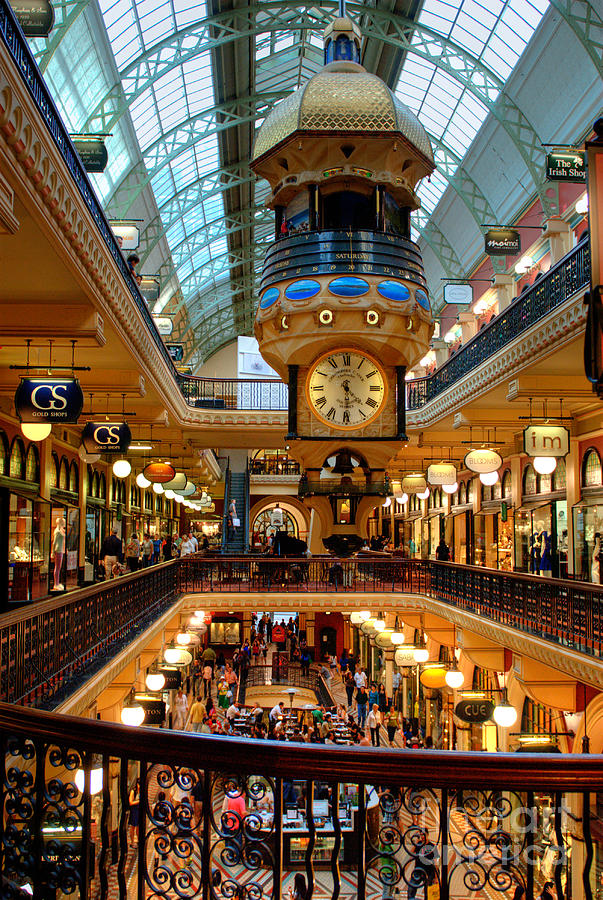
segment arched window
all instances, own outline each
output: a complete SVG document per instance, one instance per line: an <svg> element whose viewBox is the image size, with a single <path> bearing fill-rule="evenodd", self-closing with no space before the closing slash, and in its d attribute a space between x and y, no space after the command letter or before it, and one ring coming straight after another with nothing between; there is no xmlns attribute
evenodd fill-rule
<svg viewBox="0 0 603 900"><path fill-rule="evenodd" d="M72 461L69 468L69 490L73 493L79 493L79 470L77 464L73 461Z"/></svg>
<svg viewBox="0 0 603 900"><path fill-rule="evenodd" d="M467 487L465 482L463 482L460 487L459 492L459 501L460 505L466 504L467 500Z"/></svg>
<svg viewBox="0 0 603 900"><path fill-rule="evenodd" d="M0 475L6 475L7 473L9 462L9 443L6 434L0 429Z"/></svg>
<svg viewBox="0 0 603 900"><path fill-rule="evenodd" d="M25 477L27 482L39 483L40 478L39 459L39 455L37 447L32 443L29 447L27 452Z"/></svg>
<svg viewBox="0 0 603 900"><path fill-rule="evenodd" d="M497 500L502 500L502 482L499 476L499 478L497 481L492 487L492 499Z"/></svg>
<svg viewBox="0 0 603 900"><path fill-rule="evenodd" d="M559 458L557 462L557 466L553 475L553 491L566 491L566 466L564 458Z"/></svg>
<svg viewBox="0 0 603 900"><path fill-rule="evenodd" d="M99 480L99 491L98 496L101 500L106 498L106 480L105 475L101 472Z"/></svg>
<svg viewBox="0 0 603 900"><path fill-rule="evenodd" d="M112 478L111 483L111 503L115 503L119 502L119 489L118 482L116 478Z"/></svg>
<svg viewBox="0 0 603 900"><path fill-rule="evenodd" d="M481 484L481 497L482 501L488 501L492 500L492 486Z"/></svg>
<svg viewBox="0 0 603 900"><path fill-rule="evenodd" d="M69 470L68 463L65 457L62 457L60 461L59 470L58 489L65 491L69 491Z"/></svg>
<svg viewBox="0 0 603 900"><path fill-rule="evenodd" d="M475 486L476 482L480 482L478 478L474 477L469 482L467 486L467 502L469 503L474 500L475 492Z"/></svg>
<svg viewBox="0 0 603 900"><path fill-rule="evenodd" d="M52 455L50 469L50 489L56 489L58 485L59 481L59 459L56 453L53 450Z"/></svg>
<svg viewBox="0 0 603 900"><path fill-rule="evenodd" d="M25 461L24 446L22 442L19 438L14 438L13 441L10 456L10 464L9 471L10 477L15 479L24 480L24 463Z"/></svg>
<svg viewBox="0 0 603 900"><path fill-rule="evenodd" d="M508 469L503 475L501 485L502 495L503 499L508 500L512 499L512 478L511 473Z"/></svg>
<svg viewBox="0 0 603 900"><path fill-rule="evenodd" d="M582 467L582 485L585 487L594 487L601 486L603 482L603 474L600 455L594 448L590 448L585 454Z"/></svg>
<svg viewBox="0 0 603 900"><path fill-rule="evenodd" d="M528 495L537 494L537 479L535 470L531 465L527 465L524 471L523 478L523 494Z"/></svg>

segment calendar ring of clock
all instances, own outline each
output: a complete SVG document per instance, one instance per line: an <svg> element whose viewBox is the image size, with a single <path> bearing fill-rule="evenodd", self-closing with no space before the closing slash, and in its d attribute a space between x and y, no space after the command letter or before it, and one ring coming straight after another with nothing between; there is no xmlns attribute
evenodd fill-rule
<svg viewBox="0 0 603 900"><path fill-rule="evenodd" d="M371 355L352 347L334 349L321 355L310 367L305 388L308 405L315 417L325 424L338 430L353 431L363 428L383 412L388 394L387 378L381 365Z"/></svg>

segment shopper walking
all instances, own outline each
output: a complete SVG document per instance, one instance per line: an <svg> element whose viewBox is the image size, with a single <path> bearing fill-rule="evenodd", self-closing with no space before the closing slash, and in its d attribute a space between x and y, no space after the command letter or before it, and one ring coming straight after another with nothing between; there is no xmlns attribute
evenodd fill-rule
<svg viewBox="0 0 603 900"><path fill-rule="evenodd" d="M111 535L104 539L99 555L102 560L105 571L105 580L113 578L113 568L122 558L122 541L118 536L118 526L113 526Z"/></svg>
<svg viewBox="0 0 603 900"><path fill-rule="evenodd" d="M358 723L361 729L364 729L366 723L367 713L368 696L365 687L360 687L356 693L357 712L358 718Z"/></svg>
<svg viewBox="0 0 603 900"><path fill-rule="evenodd" d="M367 718L367 724L370 730L371 740L372 745L378 747L380 746L380 734L381 716L377 702L373 704Z"/></svg>
<svg viewBox="0 0 603 900"><path fill-rule="evenodd" d="M143 568L151 565L154 549L154 545L149 533L145 533L143 542L142 547L142 562Z"/></svg>
<svg viewBox="0 0 603 900"><path fill-rule="evenodd" d="M139 566L140 549L141 549L137 535L134 531L125 547L125 560L128 571L132 572L138 570Z"/></svg>

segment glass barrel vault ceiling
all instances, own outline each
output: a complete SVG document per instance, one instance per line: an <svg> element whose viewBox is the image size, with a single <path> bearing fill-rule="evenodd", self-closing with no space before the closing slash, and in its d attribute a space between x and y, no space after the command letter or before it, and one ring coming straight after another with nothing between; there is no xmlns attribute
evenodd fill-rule
<svg viewBox="0 0 603 900"><path fill-rule="evenodd" d="M214 64L222 40L230 46L234 35L245 38L244 47L255 47L254 66L242 80L246 93L231 126L251 121L256 129L274 103L306 81L322 64L322 28L337 9L333 2L320 7L263 0L246 9L238 8L235 28L221 14L212 18L205 3L192 0L99 0L101 19L93 0L75 0L87 12L61 31L44 72L71 131L101 131L100 122L107 125L110 162L105 174L91 177L111 215L133 216L132 197L139 197L146 183L159 228L154 231L165 237L162 271L172 277L159 303L163 308L180 288L190 325L189 361L200 362L226 341L234 338L243 318L234 311L247 302L246 328L251 324L256 297L253 280L260 272L263 252L273 233L270 218L261 208L267 190L261 182L254 187L247 167L252 146L242 145L238 164L227 168L249 184L250 206L240 210L227 205L220 175L223 155L221 137L228 124L217 106ZM418 116L435 141L436 173L420 187L422 209L413 217L414 237L420 237L455 168L459 165L546 10L546 0L425 0L416 18L416 29L407 43L397 84L389 85ZM366 42L379 40L373 27L382 6L375 0L373 7L348 2L349 13L363 26ZM241 285L240 273L229 294L228 283L234 266L249 263L248 283ZM68 17L63 0L56 0L57 23ZM41 60L50 42L32 41ZM233 248L228 235L247 234ZM475 63L468 80L467 57Z"/></svg>

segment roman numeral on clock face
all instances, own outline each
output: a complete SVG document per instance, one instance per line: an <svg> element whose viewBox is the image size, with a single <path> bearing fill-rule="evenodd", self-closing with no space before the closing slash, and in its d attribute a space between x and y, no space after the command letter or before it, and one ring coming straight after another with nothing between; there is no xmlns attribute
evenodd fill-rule
<svg viewBox="0 0 603 900"><path fill-rule="evenodd" d="M336 412L334 407L331 407L328 412L326 417L330 420L334 421Z"/></svg>
<svg viewBox="0 0 603 900"><path fill-rule="evenodd" d="M342 354L343 365L345 366L349 366L351 362L351 357L349 353L346 353Z"/></svg>
<svg viewBox="0 0 603 900"><path fill-rule="evenodd" d="M324 397L319 397L315 402L316 407L321 408L326 405L326 397L322 396Z"/></svg>
<svg viewBox="0 0 603 900"><path fill-rule="evenodd" d="M376 408L378 405L377 401L375 400L371 397L369 397L366 401L366 405L372 408Z"/></svg>

